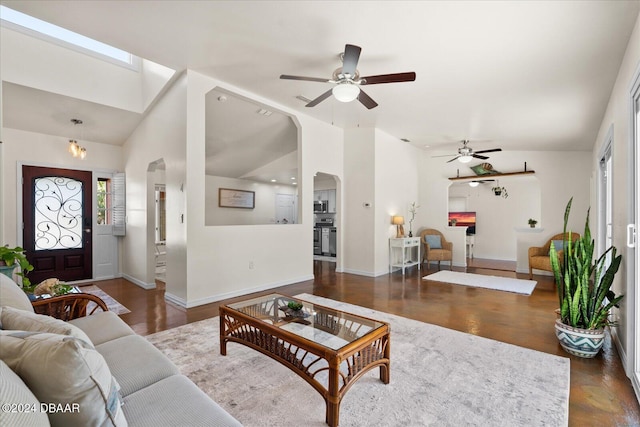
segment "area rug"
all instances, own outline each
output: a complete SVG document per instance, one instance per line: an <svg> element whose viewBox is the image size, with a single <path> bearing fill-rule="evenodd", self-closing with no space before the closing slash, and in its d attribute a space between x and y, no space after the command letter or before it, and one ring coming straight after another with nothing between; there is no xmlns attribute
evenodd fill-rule
<svg viewBox="0 0 640 427"><path fill-rule="evenodd" d="M82 292L92 294L102 299L106 304L109 310L119 315L122 314L130 313L130 310L128 309L97 286L93 285L87 285L85 286L81 286L79 287ZM87 306L87 313L90 313L95 305L94 303L89 303Z"/></svg>
<svg viewBox="0 0 640 427"><path fill-rule="evenodd" d="M531 280L526 280L504 277L482 275L452 271L443 270L423 277L423 279L456 284L473 287L478 287L522 294L526 295L530 295L538 282Z"/></svg>
<svg viewBox="0 0 640 427"><path fill-rule="evenodd" d="M391 326L391 359L390 382L387 386L379 380L379 369L371 370L355 383L344 396L340 409L340 426L530 426L566 426L568 421L569 375L569 359L539 352L369 309L302 293L296 297L315 303L389 322ZM325 426L325 401L309 384L281 364L254 350L236 343L228 343L226 356L221 356L219 350L219 318L215 317L151 335L146 338L162 351L191 379L214 400L247 427L295 425L300 426Z"/></svg>

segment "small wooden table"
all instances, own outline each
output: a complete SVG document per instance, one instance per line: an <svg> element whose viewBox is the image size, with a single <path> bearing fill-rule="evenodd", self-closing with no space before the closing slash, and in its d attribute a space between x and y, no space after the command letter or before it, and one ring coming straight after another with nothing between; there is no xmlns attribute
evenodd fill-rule
<svg viewBox="0 0 640 427"><path fill-rule="evenodd" d="M390 379L390 327L387 323L347 313L278 294L272 294L236 303L220 306L220 351L222 355L227 355L227 342L237 342L259 351L280 362L304 379L321 394L326 403L326 423L332 427L338 426L340 403L345 393L364 373L376 367L380 367L380 380L387 385ZM297 312L286 307L290 301L301 303L303 308ZM328 374L328 381L321 381L322 374Z"/></svg>

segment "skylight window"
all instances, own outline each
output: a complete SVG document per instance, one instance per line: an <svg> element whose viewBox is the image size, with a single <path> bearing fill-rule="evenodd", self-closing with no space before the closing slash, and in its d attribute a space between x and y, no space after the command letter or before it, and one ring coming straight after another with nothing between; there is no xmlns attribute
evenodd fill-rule
<svg viewBox="0 0 640 427"><path fill-rule="evenodd" d="M133 69L137 69L137 58L130 53L55 25L11 9L4 6L0 6L0 18L3 25L8 27L51 42L100 58L119 65L124 65Z"/></svg>

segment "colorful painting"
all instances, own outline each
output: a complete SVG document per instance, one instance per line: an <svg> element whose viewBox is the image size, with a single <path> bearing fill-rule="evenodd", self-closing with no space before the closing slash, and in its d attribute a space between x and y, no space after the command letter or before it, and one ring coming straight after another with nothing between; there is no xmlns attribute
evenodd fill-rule
<svg viewBox="0 0 640 427"><path fill-rule="evenodd" d="M452 226L461 226L474 227L475 230L476 222L476 212L449 212L448 216L449 224Z"/></svg>

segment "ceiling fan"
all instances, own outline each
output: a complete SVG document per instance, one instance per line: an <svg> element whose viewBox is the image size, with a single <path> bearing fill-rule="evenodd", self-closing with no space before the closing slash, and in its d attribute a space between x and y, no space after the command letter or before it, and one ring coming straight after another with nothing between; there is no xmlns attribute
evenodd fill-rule
<svg viewBox="0 0 640 427"><path fill-rule="evenodd" d="M463 147L458 148L458 155L433 156L435 157L456 156L447 162L447 163L451 162L457 159L462 163L468 163L474 158L485 160L489 159L489 157L480 155L481 153L485 153L496 152L502 151L501 148L497 148L485 150L475 151L470 147L468 146L469 140L462 140Z"/></svg>
<svg viewBox="0 0 640 427"><path fill-rule="evenodd" d="M343 64L341 68L335 69L331 79L288 75L281 75L280 79L298 80L331 83L335 84L334 87L316 98L307 104L306 107L313 107L332 95L339 101L344 102L351 102L357 98L366 108L370 109L375 108L378 104L361 89L360 86L376 84L414 81L416 77L416 72L409 72L361 77L357 68L361 48L354 45L346 44L344 53L341 56Z"/></svg>
<svg viewBox="0 0 640 427"><path fill-rule="evenodd" d="M487 184L485 183L496 181L493 179L482 179L478 180L468 181L469 186L473 187L477 187L480 184Z"/></svg>

